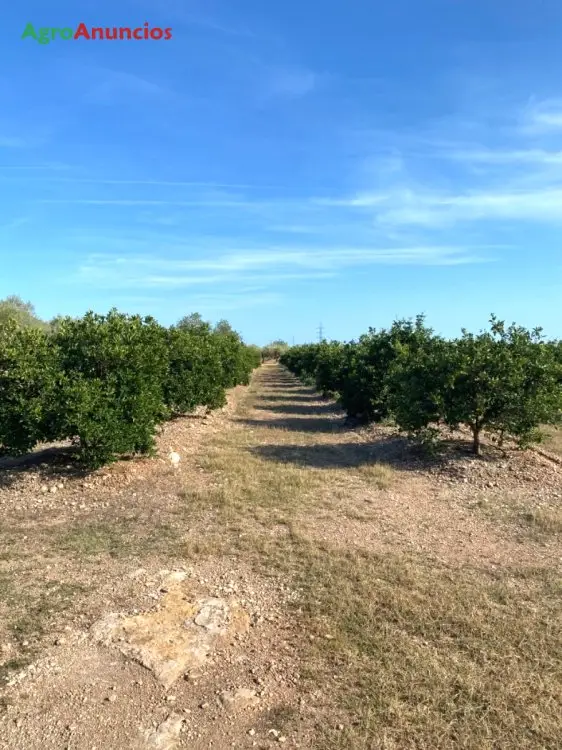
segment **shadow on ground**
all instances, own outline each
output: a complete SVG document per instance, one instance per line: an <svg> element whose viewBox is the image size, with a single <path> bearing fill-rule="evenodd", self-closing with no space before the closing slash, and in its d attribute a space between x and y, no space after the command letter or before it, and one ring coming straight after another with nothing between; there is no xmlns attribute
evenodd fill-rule
<svg viewBox="0 0 562 750"><path fill-rule="evenodd" d="M266 388L287 388L306 389L312 393L316 393L312 387L313 386L307 386L301 381L290 375L284 376L283 374L275 373L263 374L260 378L260 383Z"/></svg>
<svg viewBox="0 0 562 750"><path fill-rule="evenodd" d="M288 382L283 381L279 382L265 382L264 385L266 394L269 389L274 390L281 390L285 395L282 397L287 400L292 399L293 395L302 395L302 397L314 398L319 396L314 390L315 389L293 382ZM278 396L283 394L274 394Z"/></svg>
<svg viewBox="0 0 562 750"><path fill-rule="evenodd" d="M299 466L324 469L337 468L356 468L361 466L381 462L400 470L415 471L452 467L459 462L492 463L505 459L505 452L489 445L485 446L483 455L478 457L472 453L470 441L448 440L443 442L438 453L431 455L425 453L414 443L406 437L393 435L386 437L379 437L372 442L309 445L287 444L256 446L248 450L254 455L266 460L278 463L291 463ZM311 428L311 432L347 432L345 425L332 429L326 427Z"/></svg>
<svg viewBox="0 0 562 750"><path fill-rule="evenodd" d="M76 460L77 450L70 445L54 447L50 446L22 456L14 457L5 457L0 459L0 489L10 487L17 482L20 475L33 471L43 478L66 478L76 477L80 478L87 477L91 472L79 464Z"/></svg>
<svg viewBox="0 0 562 750"><path fill-rule="evenodd" d="M262 403L255 404L253 408L260 411L265 411L283 414L294 415L312 415L317 414L320 416L333 414L339 411L338 407L333 403L327 403L319 401L315 403L308 403L300 402L296 404L289 403L285 404L276 403L272 404Z"/></svg>
<svg viewBox="0 0 562 750"><path fill-rule="evenodd" d="M287 417L276 419L245 419L240 421L245 425L253 429L258 428L281 429L299 432L340 433L347 430L342 419L336 419L332 420L323 418L303 417Z"/></svg>
<svg viewBox="0 0 562 750"><path fill-rule="evenodd" d="M261 398L265 401L278 402L282 403L305 402L317 401L325 404L326 400L319 396L318 393L311 392L310 395L292 394L288 395L270 394L266 393Z"/></svg>
<svg viewBox="0 0 562 750"><path fill-rule="evenodd" d="M411 447L406 439L397 437L380 440L375 443L347 443L336 445L325 444L309 445L293 445L289 444L256 446L249 450L252 454L269 461L280 463L292 463L302 467L308 467L324 469L343 468L355 468L363 465L381 462L406 469L408 464L416 463L416 469L420 464L413 458Z"/></svg>

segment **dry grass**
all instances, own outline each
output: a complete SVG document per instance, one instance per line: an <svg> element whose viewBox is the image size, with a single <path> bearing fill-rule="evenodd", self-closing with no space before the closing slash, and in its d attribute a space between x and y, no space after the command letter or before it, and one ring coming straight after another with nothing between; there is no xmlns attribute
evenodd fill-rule
<svg viewBox="0 0 562 750"><path fill-rule="evenodd" d="M540 536L545 535L562 535L562 509L557 509L545 509L525 511L520 514L521 520L536 534Z"/></svg>
<svg viewBox="0 0 562 750"><path fill-rule="evenodd" d="M555 748L560 730L560 634L558 627L560 585L547 571L510 573L495 576L469 571L451 573L446 566L429 565L423 558L381 557L373 555L337 555L331 550L308 549L305 574L300 580L305 589L310 626L335 636L334 640L316 639L318 660L309 677L316 682L337 673L338 701L345 732L326 731L318 746L338 748L514 748Z"/></svg>
<svg viewBox="0 0 562 750"><path fill-rule="evenodd" d="M391 487L396 480L396 476L397 472L390 466L380 463L376 463L369 465L363 465L358 468L359 475L369 484L373 484L377 489L387 489Z"/></svg>
<svg viewBox="0 0 562 750"><path fill-rule="evenodd" d="M266 460L250 450L252 444L271 440L271 427L257 428L250 434L238 428L216 437L202 463L216 485L183 494L193 521L206 519L204 541L194 554L239 556L262 572L292 582L299 594L295 607L304 636L300 656L310 696L320 691L316 747L344 750L451 750L548 749L559 747L562 688L560 582L555 572L543 569L502 570L462 569L399 552L385 556L356 551L344 553L328 544L310 540L302 517L344 497L344 481L352 476L347 469L319 469ZM385 490L396 481L396 471L377 463L353 471L367 487ZM532 524L554 533L560 520L534 513ZM296 440L281 429L274 433L279 443Z"/></svg>
<svg viewBox="0 0 562 750"><path fill-rule="evenodd" d="M144 524L137 518L119 518L112 521L95 521L68 526L53 540L53 546L59 554L73 555L81 559L92 557L108 556L112 558L140 558L145 554L173 548L178 539L178 531L168 523Z"/></svg>
<svg viewBox="0 0 562 750"><path fill-rule="evenodd" d="M312 485L296 471L285 474L286 467L256 466L255 459L231 460L220 465L231 467L223 488L185 496L192 508L213 514L214 522L197 553L239 556L262 572L291 580L299 591L300 626L314 640L304 640L301 654L310 691L329 684L329 714L336 712L345 730L335 729L333 719L320 724L317 747L360 750L464 748L483 750L495 748L555 748L560 729L561 667L562 640L559 626L561 586L554 573L544 570L503 571L494 574L476 570L456 570L429 562L421 556L379 556L356 552L343 554L330 547L312 543L299 529L297 508L311 500L306 496Z"/></svg>
<svg viewBox="0 0 562 750"><path fill-rule="evenodd" d="M480 509L489 518L500 521L504 521L514 524L517 528L526 532L529 537L538 541L551 537L556 537L562 535L562 510L561 506L543 507L530 507L519 498L503 494L480 493L471 507Z"/></svg>
<svg viewBox="0 0 562 750"><path fill-rule="evenodd" d="M18 653L0 664L0 684L9 679L10 675L31 663L39 650L40 642L55 618L71 608L77 595L84 593L85 587L79 584L55 580L42 581L32 577L25 581L13 575L2 573L0 577L0 598L3 627L17 645Z"/></svg>
<svg viewBox="0 0 562 750"><path fill-rule="evenodd" d="M551 426L547 426L542 429L545 436L544 443L544 447L549 451L562 457L562 428Z"/></svg>

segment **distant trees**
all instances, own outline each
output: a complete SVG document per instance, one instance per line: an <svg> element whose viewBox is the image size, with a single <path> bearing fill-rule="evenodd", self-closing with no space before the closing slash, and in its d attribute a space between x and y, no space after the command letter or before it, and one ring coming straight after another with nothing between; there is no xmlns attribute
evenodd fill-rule
<svg viewBox="0 0 562 750"><path fill-rule="evenodd" d="M31 302L25 302L19 296L11 295L0 301L0 325L7 322L9 320L13 320L19 327L31 327L44 329L48 328L48 323L40 319L36 314L34 306Z"/></svg>
<svg viewBox="0 0 562 750"><path fill-rule="evenodd" d="M262 348L262 362L270 359L279 360L282 355L289 349L288 343L282 340L275 340L266 346Z"/></svg>
<svg viewBox="0 0 562 750"><path fill-rule="evenodd" d="M203 320L203 319L200 313L195 312L181 318L176 325L176 328L183 330L188 330L193 332L204 333L210 332L211 328L211 324Z"/></svg>
<svg viewBox="0 0 562 750"><path fill-rule="evenodd" d="M222 334L227 334L234 333L233 328L227 320L222 319L216 323L213 329L215 333Z"/></svg>
<svg viewBox="0 0 562 750"><path fill-rule="evenodd" d="M404 431L425 441L441 423L453 429L463 425L471 431L474 454L480 454L482 431L494 434L500 443L507 434L523 445L540 438L539 425L560 421L562 414L562 347L560 342L545 342L540 329L530 331L515 325L507 326L492 315L489 330L476 335L463 330L460 338L450 341L437 336L425 323L422 315L414 321L398 320L389 329L373 330L350 343L326 342L290 348L281 357L281 362L301 378L314 381L317 387L325 393L335 393L349 415L365 421L379 421L390 418Z"/></svg>

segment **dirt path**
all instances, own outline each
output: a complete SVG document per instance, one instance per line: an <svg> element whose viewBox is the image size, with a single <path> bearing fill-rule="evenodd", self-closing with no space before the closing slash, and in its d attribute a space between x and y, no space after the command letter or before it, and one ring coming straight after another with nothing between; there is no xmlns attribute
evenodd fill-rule
<svg viewBox="0 0 562 750"><path fill-rule="evenodd" d="M81 477L65 455L0 474L0 676L5 684L0 701L0 749L67 750L310 747L384 750L458 748L559 748L562 706L560 574L562 570L562 469L541 455L515 453L478 461L458 452L436 462L419 459L391 429L348 430L338 409L273 364L259 369L250 387L233 391L227 409L207 419L183 419L167 425L158 442L161 458L130 461ZM165 458L171 447L182 456L177 470Z"/></svg>

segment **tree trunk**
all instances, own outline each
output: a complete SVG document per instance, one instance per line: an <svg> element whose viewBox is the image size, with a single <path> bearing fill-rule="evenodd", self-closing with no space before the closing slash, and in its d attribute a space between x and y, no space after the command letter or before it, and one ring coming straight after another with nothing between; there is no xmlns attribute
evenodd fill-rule
<svg viewBox="0 0 562 750"><path fill-rule="evenodd" d="M472 426L473 442L473 453L478 456L481 456L481 443L480 439L481 431L481 426Z"/></svg>

